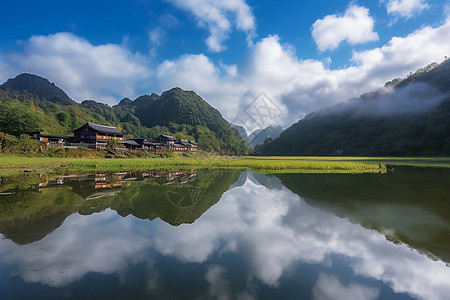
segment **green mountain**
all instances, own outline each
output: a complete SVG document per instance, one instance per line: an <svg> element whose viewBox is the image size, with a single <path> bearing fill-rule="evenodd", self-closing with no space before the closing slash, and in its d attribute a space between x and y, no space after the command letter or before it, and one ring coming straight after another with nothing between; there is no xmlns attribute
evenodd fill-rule
<svg viewBox="0 0 450 300"><path fill-rule="evenodd" d="M135 137L143 137L151 140L161 134L169 134L184 139L194 139L198 141L200 148L204 150L230 154L247 154L249 149L238 133L222 116L219 111L211 106L193 91L185 91L179 88L174 88L159 95L154 94L141 96L133 101L127 98L123 99L118 105L112 107L108 105L91 100L84 101L80 104L70 99L65 92L46 79L30 74L21 74L0 86L0 132L18 136L24 133L41 130L48 134L70 135L72 131L87 122L91 122L118 127L128 138Z"/></svg>
<svg viewBox="0 0 450 300"><path fill-rule="evenodd" d="M71 105L74 101L70 99L64 91L57 87L54 83L50 83L48 80L35 75L31 74L24 73L19 75L13 79L10 79L2 85L3 88L17 91L22 92L26 91L34 95L36 95L51 102L63 105Z"/></svg>
<svg viewBox="0 0 450 300"><path fill-rule="evenodd" d="M274 139L275 138L279 136L283 130L281 126L269 126L263 129L258 129L253 132L249 135L247 135L247 133L244 127L239 125L231 124L231 126L237 130L240 135L247 143L252 149L254 149L256 145L261 144L268 138Z"/></svg>
<svg viewBox="0 0 450 300"><path fill-rule="evenodd" d="M254 149L256 145L261 144L268 138L273 139L277 137L283 132L283 128L280 126L269 126L264 129L260 129L256 130L248 136L246 140L250 147Z"/></svg>
<svg viewBox="0 0 450 300"><path fill-rule="evenodd" d="M450 155L450 59L440 64L433 63L411 74L404 79L396 79L387 83L385 87L374 92L365 94L359 97L318 112L311 113L287 129L277 138L272 141L268 140L263 144L256 147L255 151L264 155L328 155L333 154L338 150L343 150L343 155L364 155L425 156Z"/></svg>

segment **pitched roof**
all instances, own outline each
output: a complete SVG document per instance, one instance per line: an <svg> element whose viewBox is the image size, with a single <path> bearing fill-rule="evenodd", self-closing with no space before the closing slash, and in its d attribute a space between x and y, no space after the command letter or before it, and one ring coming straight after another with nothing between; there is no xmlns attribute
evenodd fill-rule
<svg viewBox="0 0 450 300"><path fill-rule="evenodd" d="M149 146L165 146L165 145L164 143L154 142L144 142L144 145Z"/></svg>
<svg viewBox="0 0 450 300"><path fill-rule="evenodd" d="M176 140L173 136L165 135L161 135L155 139L158 139L156 140L162 139L166 139L171 141L175 141Z"/></svg>
<svg viewBox="0 0 450 300"><path fill-rule="evenodd" d="M186 146L182 144L176 143L172 146L176 147L183 148L183 147L186 148Z"/></svg>
<svg viewBox="0 0 450 300"><path fill-rule="evenodd" d="M187 147L197 146L197 143L194 141L189 140L185 140L181 139L182 140L178 140L177 143L180 144L181 144Z"/></svg>
<svg viewBox="0 0 450 300"><path fill-rule="evenodd" d="M132 140L127 140L126 139L125 144L132 146L140 146L136 141Z"/></svg>
<svg viewBox="0 0 450 300"><path fill-rule="evenodd" d="M71 136L66 136L56 135L40 134L41 137L54 138L58 138L65 139L74 138Z"/></svg>
<svg viewBox="0 0 450 300"><path fill-rule="evenodd" d="M87 123L81 127L79 129L86 126L98 132L113 134L118 134L122 135L123 133L116 128L117 127L101 125L89 122Z"/></svg>

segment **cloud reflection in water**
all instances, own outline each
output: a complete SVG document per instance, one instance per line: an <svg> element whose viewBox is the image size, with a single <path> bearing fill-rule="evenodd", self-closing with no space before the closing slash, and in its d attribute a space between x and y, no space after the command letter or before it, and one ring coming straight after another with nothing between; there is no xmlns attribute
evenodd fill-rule
<svg viewBox="0 0 450 300"><path fill-rule="evenodd" d="M119 273L131 264L148 263L150 268L154 268L148 255L152 250L164 256L172 257L183 263L204 263L209 265L205 272L205 279L210 286L210 297L215 287L225 290L231 285L226 281L227 265L209 264L211 257L237 253L244 261L247 280L247 288L239 292L222 293L224 299L236 297L251 298L254 291L250 284L254 278L273 288L279 286L281 277L298 264L305 263L327 265L330 255L341 255L349 258L351 268L355 274L385 282L397 293L406 293L421 299L443 299L450 293L450 270L443 262L431 260L406 246L393 244L377 231L366 229L318 208L309 205L284 187L269 190L260 184L251 173L247 173L249 179L225 193L220 201L194 223L173 227L159 220L152 221L136 219L130 216L122 218L111 210L88 216L73 215L67 218L63 225L40 241L20 247L8 240L0 240L0 257L2 262L15 265L18 274L27 282L36 282L51 286L62 287L80 279L90 271L105 274ZM379 293L378 289L356 283L342 284L336 277L320 274L313 290L315 299L326 299L328 295L355 295L362 299L375 299ZM149 286L157 284L150 279Z"/></svg>

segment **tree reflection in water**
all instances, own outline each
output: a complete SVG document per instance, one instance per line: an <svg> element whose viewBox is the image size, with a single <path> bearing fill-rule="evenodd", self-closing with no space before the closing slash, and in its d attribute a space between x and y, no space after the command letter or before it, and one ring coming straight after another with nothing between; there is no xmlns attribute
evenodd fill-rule
<svg viewBox="0 0 450 300"><path fill-rule="evenodd" d="M70 187L42 189L40 193L55 190L60 197L46 199L50 205L34 210L38 212L72 211L61 226L40 240L20 246L8 239L0 240L0 254L1 268L9 268L26 283L39 283L47 287L48 295L82 297L93 294L90 288L95 283L95 298L115 298L133 295L137 298L161 297L178 298L252 298L256 299L293 298L377 299L415 298L422 299L445 299L450 291L450 272L445 262L431 259L398 240L395 244L383 235L383 228L397 230L391 218L375 214L368 218L367 214L352 209L358 201L355 190L366 200L369 210L379 196L388 195L389 182L402 182L390 176L355 180L359 185L364 186L364 180L373 180L385 189L368 189L366 195L356 188L337 192L333 187L334 182L343 185L341 179L323 179L323 187L313 182L322 176L287 175L267 176L251 172L199 171L196 180L165 185L154 180L132 184L127 183L113 195L89 200L73 193ZM447 227L440 214L436 214L433 209L428 209L428 220L440 220L425 226L440 231ZM31 218L34 207L30 203L22 217ZM405 188L414 188L415 180L411 178L403 182ZM404 207L406 199L398 199L398 207ZM397 202L396 195L392 190L390 202ZM171 201L167 199L167 187L170 191ZM19 291L27 296L27 287ZM333 192L337 199L332 204ZM414 224L412 220L401 224ZM328 190L330 203L325 196ZM6 284L3 291L10 291ZM424 205L417 208L425 211Z"/></svg>

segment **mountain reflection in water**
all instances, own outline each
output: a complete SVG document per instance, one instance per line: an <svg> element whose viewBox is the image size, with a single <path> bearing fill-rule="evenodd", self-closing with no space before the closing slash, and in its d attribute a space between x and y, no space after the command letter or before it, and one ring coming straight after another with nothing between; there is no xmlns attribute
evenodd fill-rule
<svg viewBox="0 0 450 300"><path fill-rule="evenodd" d="M113 195L88 200L72 191L70 186L42 189L37 193L31 189L22 191L33 204L24 207L26 200L18 200L17 206L25 208L21 215L8 194L0 199L3 208L11 210L1 214L0 231L5 237L0 243L0 295L22 297L43 293L44 298L77 298L90 296L96 298L147 298L154 297L175 298L272 299L276 298L353 299L445 299L450 291L450 270L442 260L431 260L430 256L443 257L432 246L425 249L427 255L412 249L417 239L423 244L428 230L446 231L448 224L444 216L449 206L425 209L407 190L414 189L415 180L406 178L396 194L388 191L389 182L400 184L401 179L390 176L362 177L345 176L320 180L320 175L287 175L267 176L247 171L199 171L196 180L166 186L153 180L125 185ZM4 231L4 225L24 224L38 213L50 216L66 212L65 220L42 238L20 245ZM417 217L417 211L427 212L423 231L416 236L408 233L416 227L414 220L395 223L392 218L351 209L366 202L368 209L389 193L391 198L379 202L401 214L407 204L413 207L403 217ZM422 191L417 197L440 195L445 189L432 186L433 191ZM377 182L379 188L362 189L366 181ZM419 172L416 176L425 175L442 179L446 174L431 175ZM403 191L408 197L396 199ZM39 199L28 195L45 194ZM408 176L400 170L397 176ZM429 204L439 200L426 199ZM48 204L33 206L42 201ZM15 190L16 197L22 190ZM337 202L332 203L333 193Z"/></svg>
<svg viewBox="0 0 450 300"><path fill-rule="evenodd" d="M89 215L110 208L115 210L122 216L133 215L139 218L152 220L159 218L172 225L177 226L183 223L192 223L219 200L221 196L239 176L240 171L222 171L193 170L189 171L176 171L128 172L75 176L62 176L28 186L28 189L13 189L6 195L2 196L0 204L0 231L3 235L19 244L25 244L39 240L60 226L65 219L70 215L77 212L82 215Z"/></svg>

